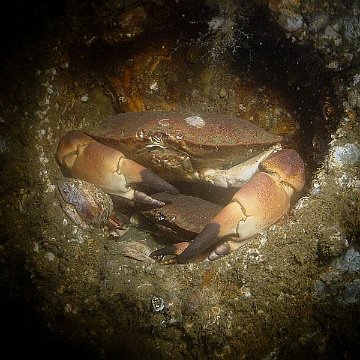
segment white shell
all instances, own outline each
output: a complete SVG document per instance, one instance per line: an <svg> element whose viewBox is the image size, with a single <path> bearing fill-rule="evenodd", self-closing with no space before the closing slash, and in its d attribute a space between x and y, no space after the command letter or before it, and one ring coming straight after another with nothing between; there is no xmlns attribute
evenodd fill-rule
<svg viewBox="0 0 360 360"><path fill-rule="evenodd" d="M192 116L185 118L186 123L191 126L198 128L203 128L206 124L205 120L202 117L198 116Z"/></svg>

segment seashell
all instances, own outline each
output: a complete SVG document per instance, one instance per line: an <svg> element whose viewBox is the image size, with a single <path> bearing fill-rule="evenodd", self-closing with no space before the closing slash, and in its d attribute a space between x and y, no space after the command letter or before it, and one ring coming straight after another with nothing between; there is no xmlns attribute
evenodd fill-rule
<svg viewBox="0 0 360 360"><path fill-rule="evenodd" d="M104 227L108 222L113 210L113 204L110 196L92 184L81 180L69 178L62 178L57 180L57 185L61 198L60 204L66 214L75 224L84 229L91 227Z"/></svg>
<svg viewBox="0 0 360 360"><path fill-rule="evenodd" d="M152 251L148 246L142 243L135 241L127 241L121 243L121 248L120 252L123 256L143 262L147 262L152 263L156 261L149 256Z"/></svg>

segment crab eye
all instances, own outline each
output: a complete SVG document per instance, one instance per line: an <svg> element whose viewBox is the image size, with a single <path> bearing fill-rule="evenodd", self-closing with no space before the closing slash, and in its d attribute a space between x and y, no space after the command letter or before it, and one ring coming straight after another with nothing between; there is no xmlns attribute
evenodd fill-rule
<svg viewBox="0 0 360 360"><path fill-rule="evenodd" d="M145 136L145 134L144 130L140 130L136 133L136 137L140 139L141 140L143 140Z"/></svg>

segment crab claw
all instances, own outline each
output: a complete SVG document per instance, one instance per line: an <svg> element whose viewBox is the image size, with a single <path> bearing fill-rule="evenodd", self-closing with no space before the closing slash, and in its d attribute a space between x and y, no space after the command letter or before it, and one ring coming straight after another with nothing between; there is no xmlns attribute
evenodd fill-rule
<svg viewBox="0 0 360 360"><path fill-rule="evenodd" d="M153 251L150 255L150 257L156 260L160 260L161 263L165 264L169 264L176 263L177 259L176 255L180 255L189 245L189 242L181 242L179 243L175 243L163 248ZM168 255L175 255L175 256L167 260L163 260L163 258Z"/></svg>
<svg viewBox="0 0 360 360"><path fill-rule="evenodd" d="M281 150L263 161L259 167L261 171L256 174L242 187L235 194L229 204L224 207L199 234L181 254L177 256L176 263L184 263L204 252L214 254L214 250L219 241L226 239L229 236L236 236L239 242L255 236L258 232L274 223L284 215L290 207L290 199L295 191L300 191L304 185L304 165L302 160L298 154L293 150ZM221 245L217 253L219 257L229 252L229 246Z"/></svg>
<svg viewBox="0 0 360 360"><path fill-rule="evenodd" d="M60 141L57 148L56 156L57 160L69 173L73 177L81 179L92 183L98 186L108 193L123 197L127 199L146 203L155 206L162 206L165 204L140 191L133 189L132 185L139 185L150 188L160 192L165 191L173 194L177 194L178 190L170 184L143 166L125 157L123 153L100 143L80 131L71 131L64 136Z"/></svg>

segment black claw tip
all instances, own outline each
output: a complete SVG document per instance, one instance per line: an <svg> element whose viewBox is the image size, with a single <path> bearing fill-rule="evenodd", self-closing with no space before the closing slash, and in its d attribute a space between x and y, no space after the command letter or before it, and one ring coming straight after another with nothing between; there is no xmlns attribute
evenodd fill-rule
<svg viewBox="0 0 360 360"><path fill-rule="evenodd" d="M166 192L174 195L178 195L179 193L178 189L177 189L172 185L155 174L151 171L147 169L146 169L141 172L142 183L146 186L160 192Z"/></svg>
<svg viewBox="0 0 360 360"><path fill-rule="evenodd" d="M208 223L195 239L191 241L190 245L177 257L177 263L185 263L200 255L217 243L219 239L218 235L220 226L214 223Z"/></svg>

